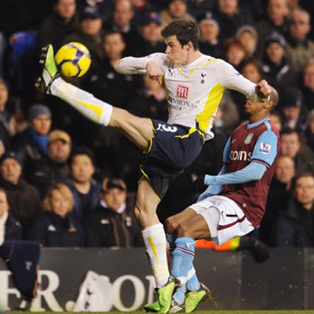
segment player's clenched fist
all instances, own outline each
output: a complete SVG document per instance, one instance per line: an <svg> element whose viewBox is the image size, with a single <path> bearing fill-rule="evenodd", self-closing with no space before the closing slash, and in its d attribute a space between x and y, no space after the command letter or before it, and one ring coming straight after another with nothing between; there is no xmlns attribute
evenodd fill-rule
<svg viewBox="0 0 314 314"><path fill-rule="evenodd" d="M263 98L267 100L270 96L271 92L271 88L269 84L268 84L266 80L262 80L256 85L256 89L255 91L257 95L261 98Z"/></svg>
<svg viewBox="0 0 314 314"><path fill-rule="evenodd" d="M159 84L162 84L163 72L157 64L152 60L151 60L147 63L146 67L146 71L149 77L154 80L158 81Z"/></svg>

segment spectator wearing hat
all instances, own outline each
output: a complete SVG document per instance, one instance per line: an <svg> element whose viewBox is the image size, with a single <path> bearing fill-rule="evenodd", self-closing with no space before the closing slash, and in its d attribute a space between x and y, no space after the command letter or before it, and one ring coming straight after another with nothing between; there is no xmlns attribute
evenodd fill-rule
<svg viewBox="0 0 314 314"><path fill-rule="evenodd" d="M129 75L127 76L117 73L113 66L115 63L123 57L123 53L126 47L122 34L116 31L108 31L103 36L103 40L102 47L104 56L97 68L92 69L88 78L84 83L87 90L99 98L109 103L113 103L119 107L125 107L127 102L133 96L137 89L138 83L138 78Z"/></svg>
<svg viewBox="0 0 314 314"><path fill-rule="evenodd" d="M68 163L71 151L71 138L69 134L64 131L60 130L54 130L49 133L48 139L47 154L44 159L39 161L35 163L29 182L35 186L43 197L47 191L49 186L53 184L67 180L70 178L70 167Z"/></svg>
<svg viewBox="0 0 314 314"><path fill-rule="evenodd" d="M24 169L23 173L27 181L33 169L34 164L45 157L47 151L48 137L49 132L51 127L51 112L47 106L40 104L38 104L31 107L28 113L28 121L29 125L27 129L21 133L16 134L12 139L12 148L19 156L22 162Z"/></svg>
<svg viewBox="0 0 314 314"><path fill-rule="evenodd" d="M70 159L70 180L65 181L71 190L73 194L74 200L74 207L71 215L76 218L81 222L89 215L93 212L98 205L100 197L101 186L100 183L93 178L96 169L94 156L92 151L88 148L84 146L82 146L75 149L72 153Z"/></svg>
<svg viewBox="0 0 314 314"><path fill-rule="evenodd" d="M74 32L70 35L66 37L64 41L65 43L72 42L79 42L87 47L91 55L92 62L91 67L96 69L98 65L103 56L102 43L103 32L102 29L103 21L97 8L86 6L79 16L79 29Z"/></svg>
<svg viewBox="0 0 314 314"><path fill-rule="evenodd" d="M200 39L199 43L200 51L205 54L214 57L219 57L221 54L221 42L219 38L219 33L220 29L217 21L215 20L210 16L208 16L201 20L198 25L200 32Z"/></svg>
<svg viewBox="0 0 314 314"><path fill-rule="evenodd" d="M263 70L266 80L272 84L281 95L282 91L292 86L297 86L297 76L296 72L292 69L286 58L286 42L284 37L280 33L274 32L266 39L265 44L265 52L263 60Z"/></svg>
<svg viewBox="0 0 314 314"><path fill-rule="evenodd" d="M161 25L162 21L160 15L156 12L149 12L143 16L139 23L139 28L138 26L139 33L141 38L139 42L137 56L140 57L148 55L157 52L163 52L166 50L166 46L162 38L161 33Z"/></svg>
<svg viewBox="0 0 314 314"><path fill-rule="evenodd" d="M291 12L289 23L289 30L287 38L287 42L286 53L288 61L296 72L300 73L303 71L304 67L311 58L314 58L314 42L307 37L309 33L311 28L310 23L310 15L307 11L300 9L296 9Z"/></svg>
<svg viewBox="0 0 314 314"><path fill-rule="evenodd" d="M47 18L39 28L38 33L38 43L40 48L48 44L52 44L56 52L63 44L65 39L65 38L77 30L78 26L77 24L76 13L77 8L76 5L76 0L54 0L53 12L50 17Z"/></svg>
<svg viewBox="0 0 314 314"><path fill-rule="evenodd" d="M7 194L8 199L11 206L10 209L15 219L16 219L23 225L24 235L33 219L40 215L41 211L40 195L36 188L21 178L22 172L22 164L18 155L12 151L8 151L0 158L0 187L4 188Z"/></svg>
<svg viewBox="0 0 314 314"><path fill-rule="evenodd" d="M288 27L288 17L289 11L287 5L286 0L269 0L267 7L267 14L266 18L259 20L256 24L256 28L258 33L259 43L259 50L262 51L264 50L264 44L266 39L271 33L276 32L282 34L286 34Z"/></svg>
<svg viewBox="0 0 314 314"><path fill-rule="evenodd" d="M125 182L121 179L111 179L105 178L102 183L102 191L99 205L94 213L88 216L85 224L86 244L89 247L123 247L128 248L140 246L143 246L141 234L138 224L135 217L133 207L130 207L127 202L127 188Z"/></svg>
<svg viewBox="0 0 314 314"><path fill-rule="evenodd" d="M70 215L73 209L74 201L72 193L67 185L59 183L51 186L45 195L43 203L44 214L36 219L29 230L27 238L30 240L38 242L45 247L84 247L84 232L83 227L77 219Z"/></svg>
<svg viewBox="0 0 314 314"><path fill-rule="evenodd" d="M302 93L300 89L294 87L290 87L289 89L284 90L281 96L280 105L281 110L283 114L284 121L283 122L283 127L286 127L297 130L298 132L302 132L305 128L306 116L306 112L303 105L303 97Z"/></svg>
<svg viewBox="0 0 314 314"><path fill-rule="evenodd" d="M176 19L182 19L191 20L195 22L196 22L195 18L191 15L190 15L188 11L187 0L171 0L169 1L168 2L168 6L166 9L162 10L160 14L161 16L162 22L161 29L165 28L169 23Z"/></svg>

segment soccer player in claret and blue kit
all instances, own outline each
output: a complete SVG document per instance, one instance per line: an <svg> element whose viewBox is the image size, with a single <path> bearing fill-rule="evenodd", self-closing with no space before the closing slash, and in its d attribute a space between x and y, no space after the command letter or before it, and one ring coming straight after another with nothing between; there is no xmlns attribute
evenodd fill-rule
<svg viewBox="0 0 314 314"><path fill-rule="evenodd" d="M249 116L249 122L241 125L233 131L225 146L223 154L223 167L217 176L205 175L202 180L208 187L200 196L197 202L178 214L168 218L166 222L168 238L173 246L171 275L180 281L180 286L174 289L172 297L172 308L185 309L186 314L192 312L198 305L202 301L209 298L209 290L198 281L193 264L195 253L195 239L211 239L219 245L235 237L243 236L258 227L264 214L270 184L274 170L274 165L280 146L279 134L268 118L269 114L278 103L278 94L273 88L268 100L246 97L245 111Z"/></svg>
<svg viewBox="0 0 314 314"><path fill-rule="evenodd" d="M191 21L178 19L172 22L161 31L167 46L165 53L156 53L142 58L126 57L118 61L114 68L121 74L146 74L152 79L164 84L167 92L169 118L167 122L138 117L123 109L115 107L68 83L60 75L59 70L55 64L53 48L50 44L43 48L40 63L42 67L42 75L37 81L37 87L46 93L58 97L76 109L87 118L98 124L105 126L110 126L120 130L136 145L145 152L140 171L141 177L138 186L135 213L142 230L142 234L154 277L156 281L158 302L156 308L146 309L167 313L171 306L171 298L175 283L169 272L167 258L167 244L165 231L156 214L156 209L160 201L166 193L169 183L183 172L184 168L188 166L197 158L205 141L213 138L212 125L225 89L230 89L238 91L251 98L260 97L267 100L271 92L271 88L265 80L255 84L246 79L241 75L227 62L203 54L199 51L198 34L198 29L195 23Z"/></svg>

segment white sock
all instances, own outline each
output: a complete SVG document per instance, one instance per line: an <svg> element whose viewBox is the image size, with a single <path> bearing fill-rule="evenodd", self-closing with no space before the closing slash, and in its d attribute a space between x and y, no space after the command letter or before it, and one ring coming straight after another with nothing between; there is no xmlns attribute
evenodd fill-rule
<svg viewBox="0 0 314 314"><path fill-rule="evenodd" d="M167 258L167 244L165 232L162 224L160 223L149 227L142 231L142 233L146 248L146 251L148 255L152 269L152 271L156 281L156 285L158 288L166 284L170 275L169 272Z"/></svg>
<svg viewBox="0 0 314 314"><path fill-rule="evenodd" d="M96 98L91 94L78 88L73 85L66 82L61 78L57 78L51 85L51 91L52 95L56 96L68 103L77 110L83 115L90 120L94 122L105 126L109 126L110 119L112 114L113 106Z"/></svg>

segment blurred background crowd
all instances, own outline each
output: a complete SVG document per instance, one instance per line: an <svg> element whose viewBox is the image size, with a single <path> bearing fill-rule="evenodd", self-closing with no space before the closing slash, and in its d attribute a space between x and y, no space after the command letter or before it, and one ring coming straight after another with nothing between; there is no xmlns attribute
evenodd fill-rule
<svg viewBox="0 0 314 314"><path fill-rule="evenodd" d="M162 120L167 120L166 92L158 83L145 76L126 76L116 73L112 65L123 56L141 57L154 52L164 52L166 48L160 33L163 27L176 18L194 19L200 30L200 52L226 60L248 79L256 83L264 78L277 89L280 95L280 102L271 119L281 133L281 152L270 189L266 215L261 226L251 237L269 246L314 247L314 27L314 1L304 0L85 0L1 0L0 7L0 223L5 224L5 239L28 239L40 241L44 246L88 246L123 247L142 246L141 237L133 212L134 199L142 153L117 131L93 124L56 98L38 93L34 88L34 80L39 73L38 60L41 47L51 42L56 52L63 44L74 41L83 43L92 54L92 67L83 78L69 80L74 84L92 93L97 97L116 106L124 108L137 115ZM193 183L202 173L216 174L220 171L223 146L232 130L246 119L244 109L245 97L237 92L226 91L214 122L215 139L206 142L199 158L173 183L158 209L161 219L176 213L195 201L200 191L195 190Z"/></svg>

